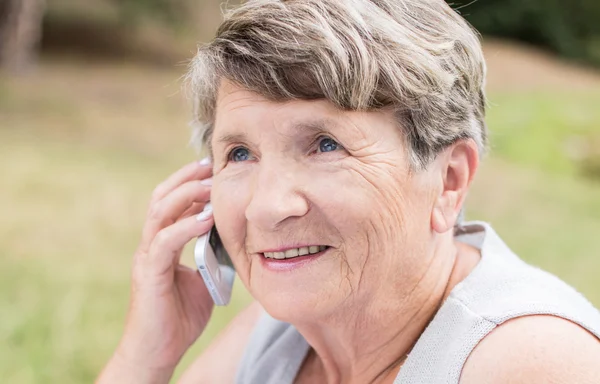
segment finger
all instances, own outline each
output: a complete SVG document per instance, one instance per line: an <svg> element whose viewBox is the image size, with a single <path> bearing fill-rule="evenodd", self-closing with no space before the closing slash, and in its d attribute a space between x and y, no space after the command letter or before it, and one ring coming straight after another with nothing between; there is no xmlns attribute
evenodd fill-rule
<svg viewBox="0 0 600 384"><path fill-rule="evenodd" d="M192 216L180 221L160 230L156 235L151 244L147 253L140 253L137 264L135 267L144 279L165 277L170 273L174 273L174 267L178 265L182 248L191 240L208 232L214 223L212 215L212 209L204 210L201 215Z"/></svg>
<svg viewBox="0 0 600 384"><path fill-rule="evenodd" d="M204 209L205 203L203 202L200 203L194 202L186 211L181 214L181 216L176 220L179 221L188 217L199 214Z"/></svg>
<svg viewBox="0 0 600 384"><path fill-rule="evenodd" d="M142 232L142 240L140 244L142 250L146 250L152 240L160 230L176 222L179 217L194 203L201 203L203 207L206 202L210 200L210 194L211 186L197 180L193 180L180 185L168 194L162 199L156 202L150 207L147 219Z"/></svg>
<svg viewBox="0 0 600 384"><path fill-rule="evenodd" d="M163 198L180 185L191 180L199 180L209 178L212 174L212 164L211 164L207 157L199 162L194 162L186 165L171 175L156 187L152 194L150 206Z"/></svg>

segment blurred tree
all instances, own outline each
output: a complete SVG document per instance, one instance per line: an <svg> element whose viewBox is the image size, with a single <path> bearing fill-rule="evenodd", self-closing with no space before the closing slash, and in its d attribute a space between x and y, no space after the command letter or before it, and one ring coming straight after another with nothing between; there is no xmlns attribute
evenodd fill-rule
<svg viewBox="0 0 600 384"><path fill-rule="evenodd" d="M180 23L185 20L186 16L185 6L186 2L183 0L113 0L120 10L121 20L123 24L135 24L142 15L149 15L173 25Z"/></svg>
<svg viewBox="0 0 600 384"><path fill-rule="evenodd" d="M450 5L456 9L484 35L492 35L516 39L547 48L567 57L581 59L600 66L600 1L594 0L446 0Z"/></svg>
<svg viewBox="0 0 600 384"><path fill-rule="evenodd" d="M34 64L36 59L37 48L41 35L41 26L45 5L45 0L4 0L0 2L0 66L7 69L12 72L21 72L26 70Z"/></svg>

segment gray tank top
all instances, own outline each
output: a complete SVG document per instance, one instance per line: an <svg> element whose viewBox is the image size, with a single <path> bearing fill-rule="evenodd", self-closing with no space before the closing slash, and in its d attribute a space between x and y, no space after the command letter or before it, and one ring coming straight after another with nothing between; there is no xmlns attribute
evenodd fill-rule
<svg viewBox="0 0 600 384"><path fill-rule="evenodd" d="M496 327L508 320L526 315L552 315L567 319L583 327L600 339L600 312L577 291L553 275L525 263L509 249L488 224L481 222L472 222L465 225L456 239L480 249L481 260L469 275L455 287L418 340L399 372L393 384L440 383L457 384L467 358L478 343ZM264 313L252 334L237 374L236 384L292 384L310 347L306 341L292 325L274 319Z"/></svg>

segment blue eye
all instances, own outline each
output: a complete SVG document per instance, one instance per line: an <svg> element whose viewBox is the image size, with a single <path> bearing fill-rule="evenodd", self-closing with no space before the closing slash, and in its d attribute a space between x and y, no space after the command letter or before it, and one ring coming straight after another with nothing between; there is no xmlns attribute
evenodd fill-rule
<svg viewBox="0 0 600 384"><path fill-rule="evenodd" d="M341 147L337 142L330 138L324 137L326 138L321 139L319 143L319 151L322 152L331 152L336 150L340 148Z"/></svg>
<svg viewBox="0 0 600 384"><path fill-rule="evenodd" d="M250 156L250 153L248 149L244 147L238 147L234 149L233 149L230 154L230 161L236 162L240 162L249 160Z"/></svg>

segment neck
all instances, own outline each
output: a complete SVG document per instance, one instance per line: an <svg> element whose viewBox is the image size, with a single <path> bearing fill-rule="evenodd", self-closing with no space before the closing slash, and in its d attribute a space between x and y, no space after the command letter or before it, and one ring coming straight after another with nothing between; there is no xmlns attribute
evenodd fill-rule
<svg viewBox="0 0 600 384"><path fill-rule="evenodd" d="M379 383L392 382L406 357L453 287L466 276L478 261L478 252L474 257L472 249L466 249L464 245L455 245L453 240L437 248L428 265L413 287L409 287L404 294L393 289L375 297L371 296L363 303L352 303L352 307L321 320L316 324L294 324L298 330L312 347L303 367L316 376L326 379L326 383ZM462 257L463 252L468 256ZM392 287L397 285L387 284Z"/></svg>

